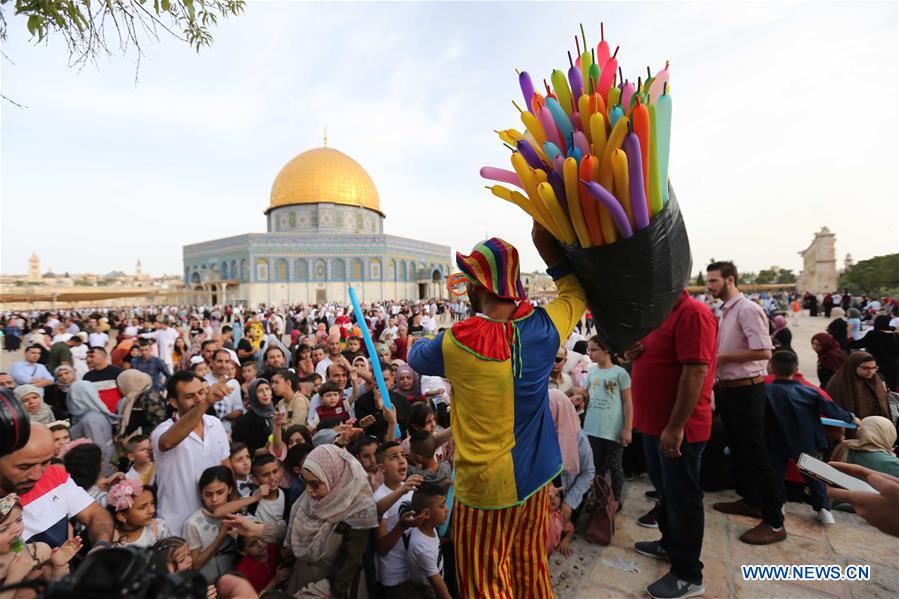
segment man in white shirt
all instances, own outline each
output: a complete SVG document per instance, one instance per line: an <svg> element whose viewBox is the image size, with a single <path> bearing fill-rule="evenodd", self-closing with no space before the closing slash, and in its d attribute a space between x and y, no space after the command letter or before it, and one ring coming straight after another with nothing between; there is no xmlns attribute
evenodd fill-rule
<svg viewBox="0 0 899 599"><path fill-rule="evenodd" d="M212 363L212 370L204 379L211 385L218 383L227 384L233 391L221 401L214 405L215 412L222 422L225 432L230 434L232 422L246 411L242 399L240 384L234 379L228 376L229 363L232 359L229 350L219 349L214 352Z"/></svg>
<svg viewBox="0 0 899 599"><path fill-rule="evenodd" d="M330 335L327 346L328 354L326 357L316 364L315 372L321 376L324 381L328 378L327 369L332 363L340 361L342 357L340 350L340 335Z"/></svg>
<svg viewBox="0 0 899 599"><path fill-rule="evenodd" d="M203 471L210 467L223 464L229 455L229 442L221 421L216 417L205 415L207 408L230 395L231 389L228 385L220 383L213 384L207 392L201 379L190 371L180 371L173 374L167 384L169 403L177 411L173 417L161 423L151 434L151 441L157 466L156 477L158 488L158 512L174 535L180 535L184 521L201 506L197 482Z"/></svg>
<svg viewBox="0 0 899 599"><path fill-rule="evenodd" d="M146 338L151 338L156 340L160 358L164 361L169 368L170 372L174 372L174 365L172 355L175 341L179 335L176 330L168 326L168 323L163 320L156 323L157 330L147 333L142 334L141 337Z"/></svg>
<svg viewBox="0 0 899 599"><path fill-rule="evenodd" d="M88 344L90 348L97 347L101 347L105 349L107 345L109 339L108 334L102 332L98 329L95 329L93 333L89 333Z"/></svg>

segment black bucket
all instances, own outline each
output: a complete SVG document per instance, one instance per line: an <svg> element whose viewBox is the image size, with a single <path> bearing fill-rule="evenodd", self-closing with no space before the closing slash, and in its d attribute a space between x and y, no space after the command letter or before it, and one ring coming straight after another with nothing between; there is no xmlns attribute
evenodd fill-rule
<svg viewBox="0 0 899 599"><path fill-rule="evenodd" d="M674 191L669 184L669 200L646 228L638 231L629 239L619 239L616 243L583 249L579 246L561 245L587 295L587 299L597 331L606 348L616 352L622 352L657 328L667 317L683 289L688 285L692 269L692 261L687 233Z"/></svg>

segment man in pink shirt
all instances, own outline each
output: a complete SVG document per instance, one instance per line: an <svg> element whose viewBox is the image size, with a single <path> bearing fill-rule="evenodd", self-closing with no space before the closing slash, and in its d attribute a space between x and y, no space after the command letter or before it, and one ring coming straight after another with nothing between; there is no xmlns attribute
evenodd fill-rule
<svg viewBox="0 0 899 599"><path fill-rule="evenodd" d="M741 500L717 503L712 506L719 512L762 518L762 522L739 537L741 541L751 544L769 544L786 539L782 510L783 500L766 444L766 421L769 417L764 378L773 349L767 319L762 308L743 295L737 287L738 273L733 262L714 262L707 267L707 289L716 298L724 302L718 338L717 379L715 390L715 404L727 430L736 490Z"/></svg>

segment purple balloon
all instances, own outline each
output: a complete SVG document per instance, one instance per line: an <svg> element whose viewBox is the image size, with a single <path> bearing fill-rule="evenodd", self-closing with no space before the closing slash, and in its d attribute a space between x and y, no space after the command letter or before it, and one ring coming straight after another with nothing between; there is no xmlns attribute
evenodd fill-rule
<svg viewBox="0 0 899 599"><path fill-rule="evenodd" d="M650 218L647 205L642 172L642 157L639 139L635 133L631 132L624 139L622 147L627 157L631 203L636 227L642 229L648 226Z"/></svg>
<svg viewBox="0 0 899 599"><path fill-rule="evenodd" d="M547 168L534 150L526 140L518 140L517 145L517 149L524 158L529 166L535 169L540 169L547 170Z"/></svg>
<svg viewBox="0 0 899 599"><path fill-rule="evenodd" d="M571 116L571 120L573 124L576 131L583 131L583 125L580 116L579 112L573 112Z"/></svg>
<svg viewBox="0 0 899 599"><path fill-rule="evenodd" d="M547 178L548 182L551 186L558 200L566 215L570 217L570 214L564 187L564 183L561 175L554 171L549 171ZM565 160L560 156L556 158L562 162Z"/></svg>
<svg viewBox="0 0 899 599"><path fill-rule="evenodd" d="M533 83L529 75L525 70L519 73L519 82L526 106L529 111L534 115L534 109L532 106L532 99L535 93Z"/></svg>
<svg viewBox="0 0 899 599"><path fill-rule="evenodd" d="M601 203L604 207L608 209L622 238L627 239L634 234L627 216L623 208L616 198L599 183L582 180L579 181L584 184L589 194Z"/></svg>
<svg viewBox="0 0 899 599"><path fill-rule="evenodd" d="M583 81L580 69L576 66L571 66L568 71L568 77L571 89L572 96L576 104L583 92Z"/></svg>

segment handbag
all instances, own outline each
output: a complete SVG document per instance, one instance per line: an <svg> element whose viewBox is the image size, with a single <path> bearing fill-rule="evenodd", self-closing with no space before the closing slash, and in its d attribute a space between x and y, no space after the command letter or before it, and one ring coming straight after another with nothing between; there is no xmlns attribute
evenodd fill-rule
<svg viewBox="0 0 899 599"><path fill-rule="evenodd" d="M588 542L605 546L609 545L614 534L615 526L615 517L619 503L615 499L609 484L603 475L596 475L588 493L587 505L593 505L593 510L589 517L585 535Z"/></svg>

